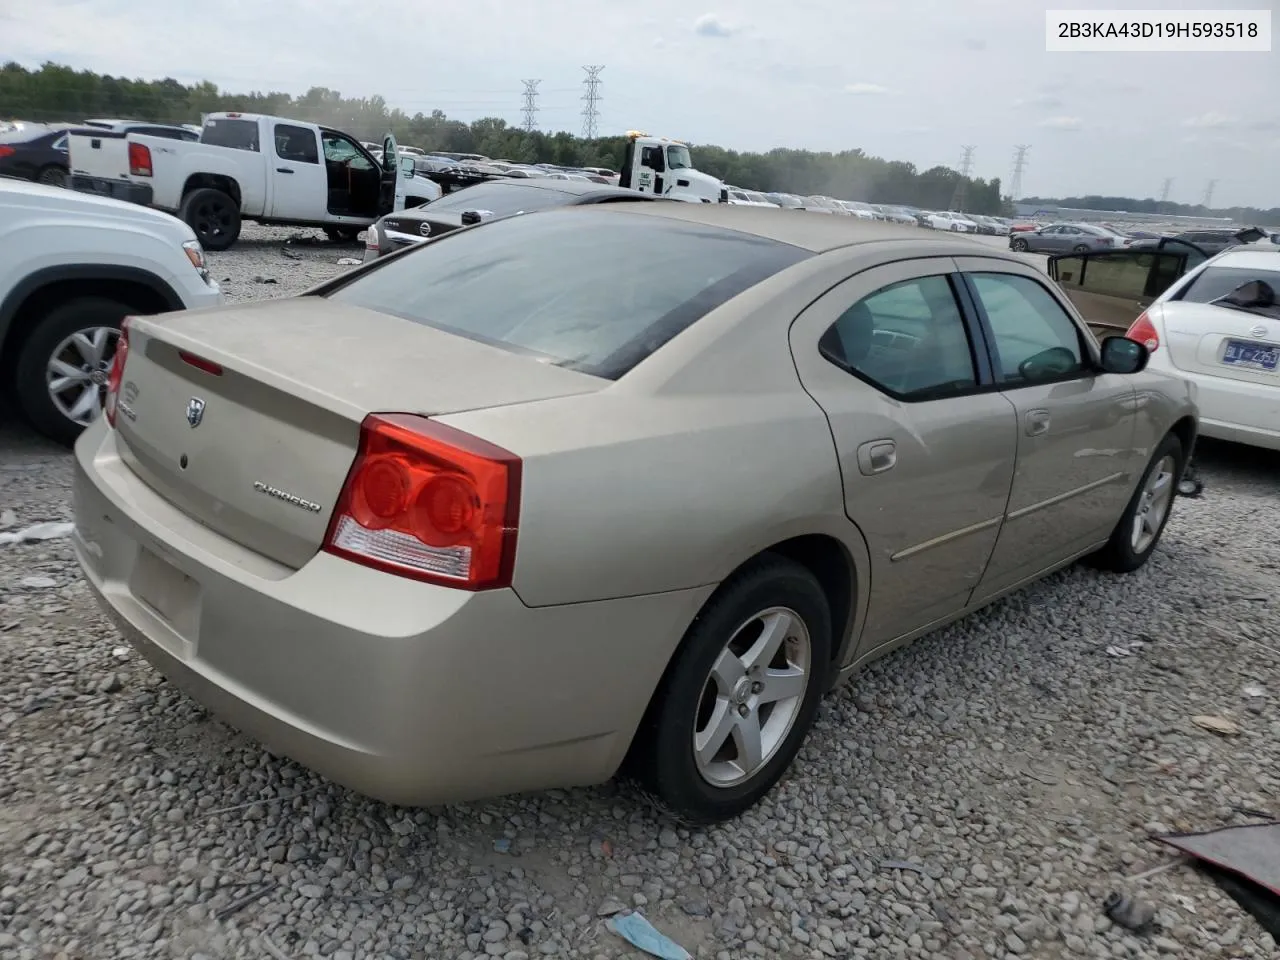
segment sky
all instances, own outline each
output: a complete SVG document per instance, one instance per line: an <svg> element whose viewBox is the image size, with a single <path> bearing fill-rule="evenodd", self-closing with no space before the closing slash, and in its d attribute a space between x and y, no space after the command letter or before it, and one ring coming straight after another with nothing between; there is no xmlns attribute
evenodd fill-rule
<svg viewBox="0 0 1280 960"><path fill-rule="evenodd" d="M74 0L0 0L0 57L34 67L47 60L114 75L213 82L227 91L335 89L348 96L377 96L411 113L436 108L459 120L495 115L520 124L524 79L539 79L539 126L582 133L584 65L601 65L599 132L617 134L629 129L743 150L856 148L888 159L959 168L964 146L973 145L973 175L1011 180L1015 146L1029 145L1023 195L1159 196L1171 177L1170 200L1197 204L1214 179L1213 205L1280 206L1280 95L1280 46L1267 53L1052 53L1045 50L1045 9L1129 10L1137 0L649 0L643 4L608 0L475 0L438 4L373 0ZM1280 10L1279 0L1165 0L1145 6L1164 10L1249 7Z"/></svg>

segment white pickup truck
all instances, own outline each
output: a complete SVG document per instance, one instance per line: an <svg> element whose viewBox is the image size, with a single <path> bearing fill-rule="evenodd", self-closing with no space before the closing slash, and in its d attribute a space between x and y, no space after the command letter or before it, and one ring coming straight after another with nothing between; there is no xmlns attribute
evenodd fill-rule
<svg viewBox="0 0 1280 960"><path fill-rule="evenodd" d="M190 226L206 250L225 250L237 241L243 219L271 225L321 227L333 240L351 240L384 214L425 203L442 195L439 185L414 173L412 158L400 159L394 136L384 140L385 167L354 137L333 129L287 118L237 113L207 114L198 143L111 131L72 134L69 143L70 186L75 190L132 201L176 214Z"/></svg>

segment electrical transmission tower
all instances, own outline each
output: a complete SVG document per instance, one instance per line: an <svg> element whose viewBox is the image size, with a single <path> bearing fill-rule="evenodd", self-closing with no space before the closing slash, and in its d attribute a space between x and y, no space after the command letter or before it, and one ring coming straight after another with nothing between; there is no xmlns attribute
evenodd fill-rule
<svg viewBox="0 0 1280 960"><path fill-rule="evenodd" d="M967 187L972 166L975 147L971 145L965 145L962 149L962 158L960 168L960 179L956 186L949 209L953 211L963 212L967 201Z"/></svg>
<svg viewBox="0 0 1280 960"><path fill-rule="evenodd" d="M1202 205L1206 208L1210 208L1213 195L1217 182L1217 179L1208 181L1202 200Z"/></svg>
<svg viewBox="0 0 1280 960"><path fill-rule="evenodd" d="M534 132L537 128L536 122L538 86L541 81L537 79L523 81L524 88L523 101L523 112L524 116L523 127L526 132Z"/></svg>
<svg viewBox="0 0 1280 960"><path fill-rule="evenodd" d="M1160 202L1164 203L1168 202L1170 196L1173 183L1173 178L1165 178L1162 188Z"/></svg>
<svg viewBox="0 0 1280 960"><path fill-rule="evenodd" d="M1031 145L1018 145L1015 149L1015 154L1013 166L1013 174L1010 187L1010 197L1015 202L1022 197L1022 178L1027 166L1027 154Z"/></svg>
<svg viewBox="0 0 1280 960"><path fill-rule="evenodd" d="M583 138L589 140L595 140L598 134L599 104L602 98L600 92L600 73L604 70L604 65L594 65L581 68L587 73L584 82L586 90L582 97L585 105L582 111L583 121Z"/></svg>

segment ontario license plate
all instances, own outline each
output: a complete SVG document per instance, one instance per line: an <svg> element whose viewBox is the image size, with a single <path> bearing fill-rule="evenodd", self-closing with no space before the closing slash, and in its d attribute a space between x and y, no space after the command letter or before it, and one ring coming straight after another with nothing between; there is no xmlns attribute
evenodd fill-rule
<svg viewBox="0 0 1280 960"><path fill-rule="evenodd" d="M1274 372L1280 364L1280 346L1268 345L1228 339L1222 360L1223 364Z"/></svg>

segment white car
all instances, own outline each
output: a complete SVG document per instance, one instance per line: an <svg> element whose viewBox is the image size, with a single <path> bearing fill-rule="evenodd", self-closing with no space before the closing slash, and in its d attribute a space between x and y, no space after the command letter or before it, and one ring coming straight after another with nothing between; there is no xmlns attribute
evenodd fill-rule
<svg viewBox="0 0 1280 960"><path fill-rule="evenodd" d="M205 265L204 252L190 226L168 214L134 204L4 177L0 187L0 380L26 419L40 432L68 445L98 415L122 319L129 314L153 314L220 304L223 295Z"/></svg>
<svg viewBox="0 0 1280 960"><path fill-rule="evenodd" d="M727 203L731 205L739 205L759 207L777 207L777 205L770 201L762 194L739 187L729 187Z"/></svg>
<svg viewBox="0 0 1280 960"><path fill-rule="evenodd" d="M937 212L924 215L928 225L935 229L967 233L977 233L978 227L976 223L958 214Z"/></svg>
<svg viewBox="0 0 1280 960"><path fill-rule="evenodd" d="M1155 250L1130 250L1051 258L1050 273L1084 311L1087 302L1096 315L1109 308L1118 327L1126 313L1131 318L1135 303L1146 308L1128 328L1127 336L1146 345L1150 353L1148 368L1188 380L1196 386L1201 416L1199 435L1280 451L1280 246L1268 242L1240 244L1206 260L1194 247L1174 242ZM1174 278L1154 300L1147 294Z"/></svg>

